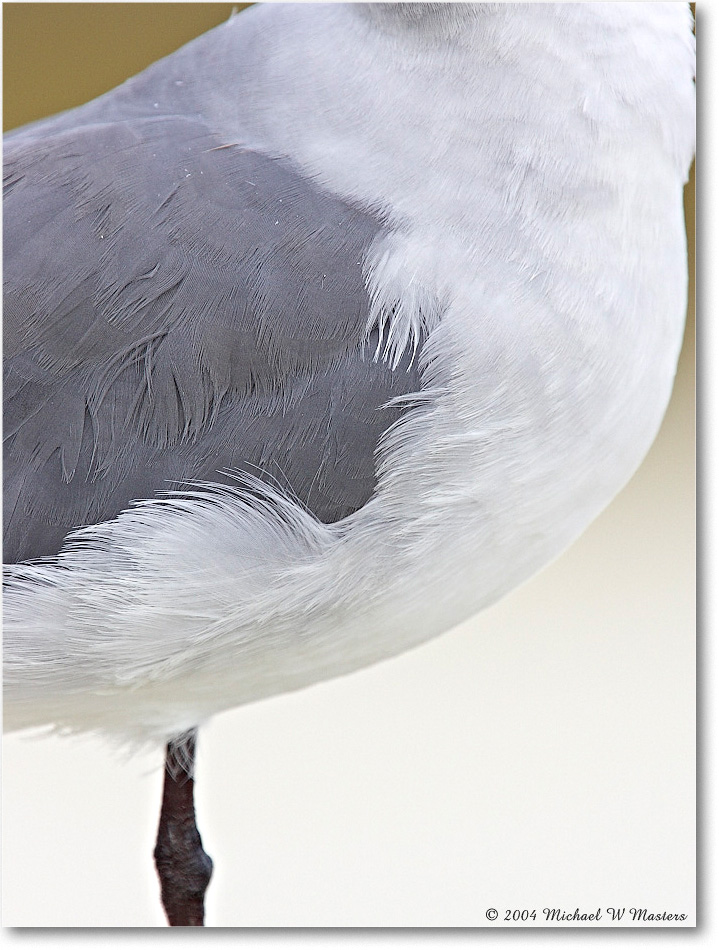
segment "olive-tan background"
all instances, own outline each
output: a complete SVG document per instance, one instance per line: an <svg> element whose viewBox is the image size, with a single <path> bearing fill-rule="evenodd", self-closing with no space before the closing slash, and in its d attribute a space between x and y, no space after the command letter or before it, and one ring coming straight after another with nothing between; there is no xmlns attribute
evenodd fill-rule
<svg viewBox="0 0 719 950"><path fill-rule="evenodd" d="M207 897L207 923L216 926L484 926L486 908L507 910L558 907L590 911L611 906L686 914L694 922L694 306L690 291L690 318L673 398L663 428L645 463L620 496L564 556L495 607L418 650L360 673L221 715L201 734L196 792L200 828L216 869ZM162 776L162 756L123 760L99 740L30 740L10 735L3 743L3 923L7 926L159 926L163 924L152 860ZM230 4L7 4L3 4L4 126L6 130L96 96L231 15ZM686 192L691 263L693 269L693 180Z"/></svg>

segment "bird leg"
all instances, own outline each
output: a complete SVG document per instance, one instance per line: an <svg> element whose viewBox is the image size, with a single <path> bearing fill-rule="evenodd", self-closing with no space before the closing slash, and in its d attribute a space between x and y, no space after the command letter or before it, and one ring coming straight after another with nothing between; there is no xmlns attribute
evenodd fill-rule
<svg viewBox="0 0 719 950"><path fill-rule="evenodd" d="M196 824L193 798L194 784L193 776L195 755L196 731L192 730L174 739L167 745L162 805L156 845L154 852L155 863L161 886L161 898L170 926L204 926L204 895L212 874L212 861L203 849L201 839Z"/></svg>

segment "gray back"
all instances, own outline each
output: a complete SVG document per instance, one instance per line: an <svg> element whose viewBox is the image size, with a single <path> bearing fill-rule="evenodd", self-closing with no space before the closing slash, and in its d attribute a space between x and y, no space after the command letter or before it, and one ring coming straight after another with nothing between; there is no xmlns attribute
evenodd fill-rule
<svg viewBox="0 0 719 950"><path fill-rule="evenodd" d="M362 269L366 250L386 226L379 215L331 196L283 162L237 143L229 146L196 114L152 115L152 103L141 98L147 83L139 83L128 119L127 88L72 112L13 133L5 142L5 560L12 561L55 554L71 528L112 518L132 501L200 479L231 485L230 471L249 471L291 492L321 520L334 521L359 508L375 486L374 456L381 433L402 413L386 401L421 387L417 370L405 360L394 370L373 359L376 338L364 344L369 305Z"/></svg>

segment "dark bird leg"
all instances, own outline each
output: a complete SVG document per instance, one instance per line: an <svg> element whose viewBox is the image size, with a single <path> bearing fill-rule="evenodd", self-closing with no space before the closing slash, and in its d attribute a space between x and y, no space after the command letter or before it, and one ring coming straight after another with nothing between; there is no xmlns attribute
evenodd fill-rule
<svg viewBox="0 0 719 950"><path fill-rule="evenodd" d="M204 926L204 895L212 874L212 861L203 849L201 839L196 824L193 798L196 731L192 730L171 741L166 748L166 763L161 814L154 856L161 887L161 898L170 926Z"/></svg>

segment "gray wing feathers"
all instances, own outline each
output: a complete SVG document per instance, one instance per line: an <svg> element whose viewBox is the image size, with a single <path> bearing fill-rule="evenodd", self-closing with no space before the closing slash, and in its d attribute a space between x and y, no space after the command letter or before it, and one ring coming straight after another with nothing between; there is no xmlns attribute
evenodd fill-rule
<svg viewBox="0 0 719 950"><path fill-rule="evenodd" d="M366 250L384 226L379 218L325 193L286 164L240 145L228 147L196 117L168 116L83 125L68 131L66 116L55 135L50 125L8 138L5 160L5 391L6 557L16 560L56 553L70 528L114 516L131 501L198 478L228 483L227 470L246 470L280 482L326 522L339 519L362 505L374 488L374 454L380 435L401 413L382 406L396 395L420 388L417 373L405 363L393 371L363 354L368 302L362 271Z"/></svg>

